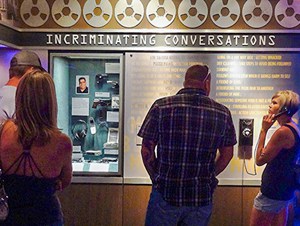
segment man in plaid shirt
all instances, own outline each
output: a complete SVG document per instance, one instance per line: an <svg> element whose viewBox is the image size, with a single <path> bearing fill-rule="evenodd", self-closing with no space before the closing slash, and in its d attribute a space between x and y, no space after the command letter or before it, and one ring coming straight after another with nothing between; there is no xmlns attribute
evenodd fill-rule
<svg viewBox="0 0 300 226"><path fill-rule="evenodd" d="M141 152L144 165L152 181L153 187L148 205L145 225L153 226L158 225L208 225L212 210L212 198L213 192L218 182L216 176L224 170L229 163L233 155L233 147L236 143L236 135L230 111L223 105L208 97L210 92L211 74L207 65L194 65L188 69L185 75L184 87L175 95L156 100L149 111L138 134L143 139ZM154 153L157 145L157 157Z"/></svg>

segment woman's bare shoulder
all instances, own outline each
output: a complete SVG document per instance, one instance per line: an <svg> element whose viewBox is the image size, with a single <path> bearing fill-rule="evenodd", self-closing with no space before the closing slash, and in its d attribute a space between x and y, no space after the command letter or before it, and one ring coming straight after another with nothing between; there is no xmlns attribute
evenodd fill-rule
<svg viewBox="0 0 300 226"><path fill-rule="evenodd" d="M69 136L64 133L60 132L58 132L58 136L61 141L71 142L71 140Z"/></svg>
<svg viewBox="0 0 300 226"><path fill-rule="evenodd" d="M274 136L281 138L287 139L285 138L291 137L292 131L290 130L291 129L285 126L282 126L276 130L274 134Z"/></svg>
<svg viewBox="0 0 300 226"><path fill-rule="evenodd" d="M65 151L71 150L72 152L72 142L70 138L70 137L65 134L61 132L58 132L56 135L56 140L57 144L59 147L61 149Z"/></svg>
<svg viewBox="0 0 300 226"><path fill-rule="evenodd" d="M295 139L293 135L293 133L289 127L285 126L282 126L275 131L274 135L277 139L285 148L289 148L293 146L295 141Z"/></svg>
<svg viewBox="0 0 300 226"><path fill-rule="evenodd" d="M3 125L2 130L2 131L6 131L12 129L16 130L17 128L17 126L13 120L5 120L7 121L3 122L2 127Z"/></svg>
<svg viewBox="0 0 300 226"><path fill-rule="evenodd" d="M293 134L292 130L287 126L284 125L282 126L276 131L279 135L284 136L289 136ZM297 132L299 135L299 131L300 132L298 127L296 125L292 124L287 124L294 128Z"/></svg>
<svg viewBox="0 0 300 226"><path fill-rule="evenodd" d="M6 141L9 143L14 143L18 137L17 133L18 133L17 129L17 125L11 120L7 120L3 125L3 127L1 129L1 141L5 140Z"/></svg>

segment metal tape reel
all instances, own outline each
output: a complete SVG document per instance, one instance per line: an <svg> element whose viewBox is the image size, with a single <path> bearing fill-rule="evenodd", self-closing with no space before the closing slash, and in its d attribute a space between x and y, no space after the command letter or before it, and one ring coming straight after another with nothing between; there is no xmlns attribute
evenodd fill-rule
<svg viewBox="0 0 300 226"><path fill-rule="evenodd" d="M171 24L175 18L176 14L176 8L172 0L166 0L161 4L160 5L159 0L151 0L148 4L146 10L146 15L148 20L153 26L162 28L167 26ZM159 11L163 12L161 14L163 15L160 15Z"/></svg>
<svg viewBox="0 0 300 226"><path fill-rule="evenodd" d="M237 1L235 0L230 0L225 4L224 5L223 0L215 0L211 6L210 15L213 22L218 26L222 28L226 28L230 27L235 24L238 20L240 16L240 7ZM223 10L224 12L228 11L228 15L222 15Z"/></svg>
<svg viewBox="0 0 300 226"><path fill-rule="evenodd" d="M246 23L251 27L256 28L260 28L268 24L272 17L273 12L272 4L267 0L261 0L261 2L257 5L255 0L251 0L251 1L248 0L244 5L242 12L243 18ZM261 15L255 15L255 10L260 10L257 12Z"/></svg>
<svg viewBox="0 0 300 226"><path fill-rule="evenodd" d="M292 4L290 4L289 5L288 0L280 0L275 7L275 17L277 22L282 26L286 28L292 28L298 26L300 23L300 19L296 19L300 17L300 6L299 1L294 0ZM290 15L288 15L288 12L290 12Z"/></svg>
<svg viewBox="0 0 300 226"><path fill-rule="evenodd" d="M99 4L96 3L96 0L88 0L85 4L83 10L83 15L86 22L90 25L94 27L102 27L104 26L111 20L113 12L112 6L109 0L101 0Z"/></svg>
<svg viewBox="0 0 300 226"><path fill-rule="evenodd" d="M138 25L142 20L144 16L144 7L140 0L132 0L131 4L127 4L129 3L125 0L119 0L116 5L115 8L115 17L118 23L124 27L134 27ZM132 14L131 15L127 15L126 10L131 10L132 12Z"/></svg>
<svg viewBox="0 0 300 226"><path fill-rule="evenodd" d="M192 4L191 0L183 0L180 4L178 10L178 16L181 22L187 27L191 28L195 28L199 26L204 23L207 18L208 14L208 8L204 0L196 0L195 4ZM194 14L196 15L191 15L190 10L192 10L193 8L196 13ZM201 16L203 19L198 18Z"/></svg>
<svg viewBox="0 0 300 226"><path fill-rule="evenodd" d="M81 7L77 0L69 0L67 4L66 4L64 0L57 0L53 3L52 10L52 16L54 21L59 25L63 27L70 27L77 23L80 18L81 12Z"/></svg>
<svg viewBox="0 0 300 226"><path fill-rule="evenodd" d="M23 2L20 7L20 14L22 19L24 23L31 27L39 27L43 25L48 19L50 15L50 8L46 0L38 0L34 2L33 0L29 0L27 1L23 1Z"/></svg>

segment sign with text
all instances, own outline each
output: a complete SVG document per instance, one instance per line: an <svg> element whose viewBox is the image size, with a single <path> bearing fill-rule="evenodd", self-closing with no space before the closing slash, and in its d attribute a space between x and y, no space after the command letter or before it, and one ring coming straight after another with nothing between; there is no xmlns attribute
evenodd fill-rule
<svg viewBox="0 0 300 226"><path fill-rule="evenodd" d="M233 33L232 31L212 31L214 30L189 32L183 31L170 31L166 30L162 32L135 31L117 32L106 31L94 32L77 31L61 32L37 31L38 32L26 31L18 31L0 24L0 43L22 47L29 47L58 50L58 49L81 50L110 50L125 51L140 50L159 51L163 50L176 51L244 51L300 51L300 32L293 31L281 32L276 31L270 32L263 32L245 31L241 32L237 30Z"/></svg>
<svg viewBox="0 0 300 226"><path fill-rule="evenodd" d="M158 98L176 94L182 87L185 72L187 68L195 64L205 64L209 65L212 75L211 90L210 97L227 106L231 111L236 130L238 131L240 119L245 119L249 118L254 119L253 126L254 130L253 134L254 142L252 153L254 151L261 125L262 116L268 113L268 106L274 93L279 90L289 89L299 92L300 82L297 76L300 66L298 63L300 59L300 55L291 53L261 53L257 54L245 53L153 53L127 53L125 59L125 98L126 102L124 116L124 136L125 140L124 151L124 179L144 178L148 178L147 172L144 168L140 154L141 142L136 134L153 102ZM238 145L236 145L234 158L226 169L218 178L230 184L239 184L242 178L250 181L255 180L259 183L263 167L257 169L258 174L255 176L244 173L244 167L247 167L247 171L253 171L254 162L253 158L247 159L242 159L238 157Z"/></svg>

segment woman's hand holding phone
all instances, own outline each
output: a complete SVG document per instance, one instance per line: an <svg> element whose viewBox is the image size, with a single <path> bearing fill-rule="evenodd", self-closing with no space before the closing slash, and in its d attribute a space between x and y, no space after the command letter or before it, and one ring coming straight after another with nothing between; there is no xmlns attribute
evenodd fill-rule
<svg viewBox="0 0 300 226"><path fill-rule="evenodd" d="M270 114L263 116L262 125L262 130L266 131L267 132L272 125L273 125L275 121L274 119L275 115L273 114Z"/></svg>

